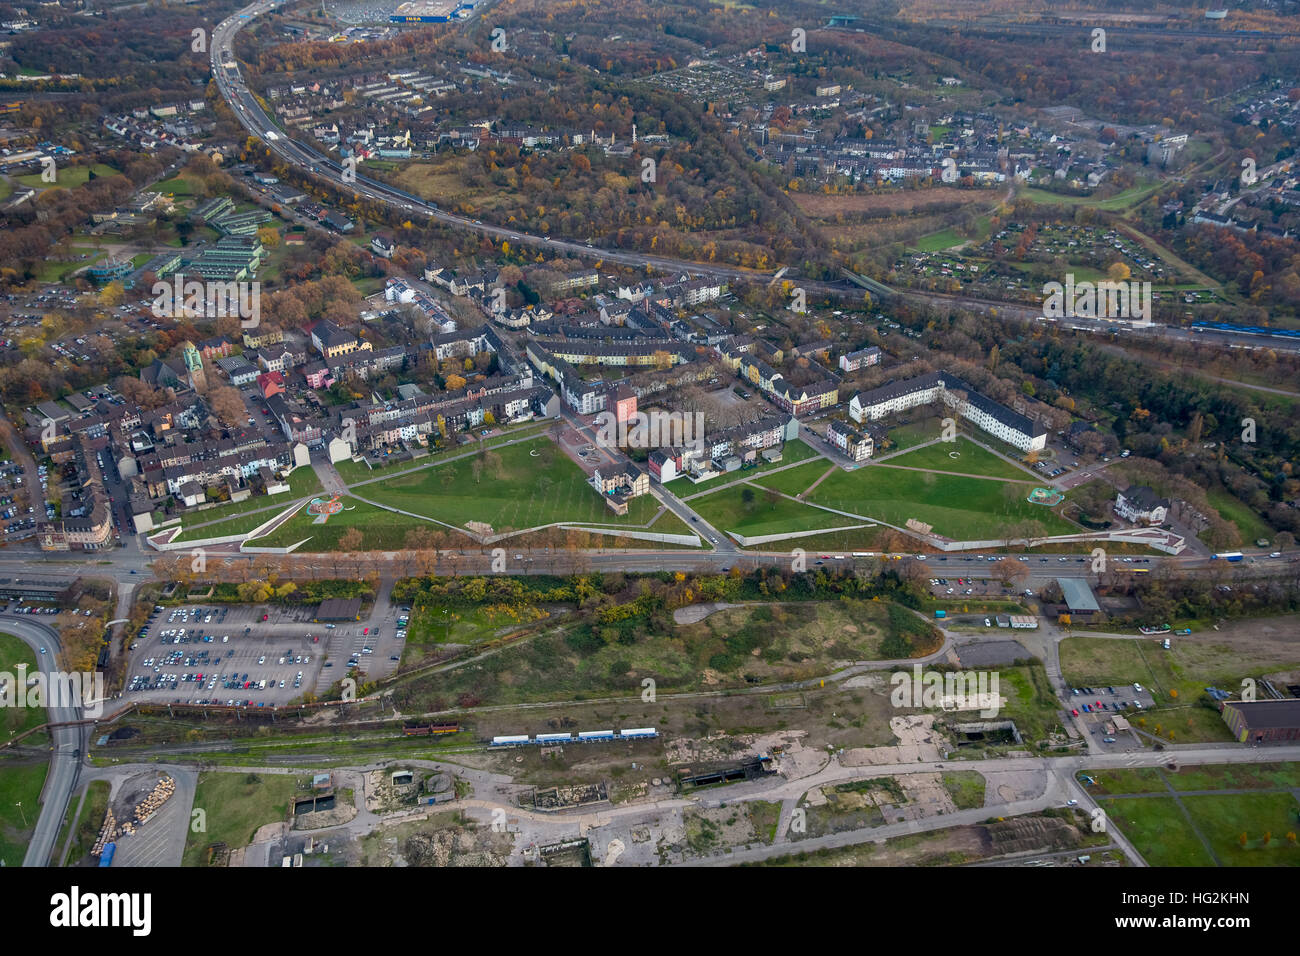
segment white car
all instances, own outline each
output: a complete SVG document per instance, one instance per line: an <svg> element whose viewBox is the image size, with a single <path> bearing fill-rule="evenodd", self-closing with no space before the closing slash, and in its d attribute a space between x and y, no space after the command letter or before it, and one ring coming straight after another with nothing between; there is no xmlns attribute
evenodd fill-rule
<svg viewBox="0 0 1300 956"><path fill-rule="evenodd" d="M1134 682L1133 687L1135 691L1140 692L1144 689L1142 687L1139 682Z"/></svg>

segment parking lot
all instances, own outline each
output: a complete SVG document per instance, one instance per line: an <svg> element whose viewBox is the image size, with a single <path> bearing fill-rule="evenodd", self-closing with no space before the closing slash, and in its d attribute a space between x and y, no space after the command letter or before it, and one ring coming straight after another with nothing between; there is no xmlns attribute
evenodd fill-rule
<svg viewBox="0 0 1300 956"><path fill-rule="evenodd" d="M1155 707L1156 703L1150 690L1143 686L1136 684L1096 687L1071 688L1067 703L1072 715L1078 717L1099 745L1106 750L1124 750L1146 745L1134 731L1121 731L1113 727L1114 718L1118 716L1132 723L1146 711ZM1106 724L1111 724L1113 729L1107 730Z"/></svg>
<svg viewBox="0 0 1300 956"><path fill-rule="evenodd" d="M397 670L405 633L396 625L400 611L384 600L378 601L367 622L313 623L314 607L285 608L269 605L216 605L194 604L155 609L133 646L124 695L132 699L175 703L255 707L283 706L310 694L320 694L346 676L353 666L368 679L383 677Z"/></svg>
<svg viewBox="0 0 1300 956"><path fill-rule="evenodd" d="M308 609L258 609L251 606L186 605L154 611L145 627L147 631L134 645L124 694L136 699L182 703L256 707L282 705L314 691L324 661L322 645L326 632L321 625L311 623Z"/></svg>

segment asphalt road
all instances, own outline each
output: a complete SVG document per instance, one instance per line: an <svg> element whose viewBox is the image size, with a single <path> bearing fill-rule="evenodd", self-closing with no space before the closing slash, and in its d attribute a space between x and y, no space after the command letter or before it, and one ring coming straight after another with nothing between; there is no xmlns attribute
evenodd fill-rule
<svg viewBox="0 0 1300 956"><path fill-rule="evenodd" d="M45 866L51 857L69 800L77 785L81 769L81 756L86 750L89 732L85 727L59 727L51 731L52 747L51 765L42 794L42 806L24 861L24 866ZM0 629L17 636L30 646L37 657L38 666L48 679L58 668L58 658L61 652L58 634L51 628L34 620L5 614L0 616ZM81 708L66 705L49 708L50 722L69 722L81 719ZM41 646L47 649L45 654L40 653Z"/></svg>

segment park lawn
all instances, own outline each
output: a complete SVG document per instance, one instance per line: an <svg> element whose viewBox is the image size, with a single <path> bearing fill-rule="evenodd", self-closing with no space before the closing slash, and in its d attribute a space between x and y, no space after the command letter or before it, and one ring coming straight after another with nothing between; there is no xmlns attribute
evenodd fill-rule
<svg viewBox="0 0 1300 956"><path fill-rule="evenodd" d="M408 458L402 458L391 464L382 461L368 465L365 461L342 460L334 465L340 476L350 485L391 475L398 475L437 465L448 458L465 455L482 447L490 448L534 434L539 434L555 423L549 422L528 422L513 426L494 426L495 433L478 443L464 444L450 448L432 451L430 456L413 462Z"/></svg>
<svg viewBox="0 0 1300 956"><path fill-rule="evenodd" d="M963 436L958 435L955 442L939 442L906 452L881 463L880 467L899 466L1023 481L1035 481L1035 477L1030 473L981 447Z"/></svg>
<svg viewBox="0 0 1300 956"><path fill-rule="evenodd" d="M26 643L15 636L0 632L0 672L5 672L18 684L18 665L26 665L28 677L34 675L37 670L36 654ZM0 708L0 737L5 739L45 723L47 719L47 711L41 707L7 705ZM12 692L14 688L6 688L6 696Z"/></svg>
<svg viewBox="0 0 1300 956"><path fill-rule="evenodd" d="M868 467L849 472L838 471L823 481L809 497L809 501L901 526L911 517L932 525L935 533L957 540L1002 537L1008 525L1034 522L1040 535L1070 534L1079 530L1046 506L1030 504L1026 499L1029 486L967 477L909 472L880 467Z"/></svg>
<svg viewBox="0 0 1300 956"><path fill-rule="evenodd" d="M215 523L201 526L184 526L183 532L171 540L175 541L192 541L225 536L250 533L292 504L286 495L281 507L235 516Z"/></svg>
<svg viewBox="0 0 1300 956"><path fill-rule="evenodd" d="M961 245L969 240L961 236L951 227L938 232L932 233L918 238L914 248L922 252L935 252Z"/></svg>
<svg viewBox="0 0 1300 956"><path fill-rule="evenodd" d="M1300 866L1300 845L1287 839L1286 834L1300 830L1300 805L1290 793L1258 793L1191 796L1182 797L1185 808L1224 866ZM1243 833L1246 838L1245 844L1240 843Z"/></svg>
<svg viewBox="0 0 1300 956"><path fill-rule="evenodd" d="M340 550L342 537L351 528L356 527L363 532L358 550L396 550L403 547L406 532L412 528L427 524L419 519L395 513L349 497L343 497L341 501L345 510L329 517L324 524L315 524L316 517L308 513L305 506L270 534L248 541L260 547L286 547L307 539L299 550L303 552L322 552Z"/></svg>
<svg viewBox="0 0 1300 956"><path fill-rule="evenodd" d="M1180 810L1172 797L1145 797L1136 799L1101 799L1097 802L1105 811L1108 825L1118 827L1151 866L1213 866L1214 862Z"/></svg>
<svg viewBox="0 0 1300 956"><path fill-rule="evenodd" d="M172 178L157 183L147 188L151 191L163 194L171 194L175 199L196 198L200 184L198 180L182 173Z"/></svg>
<svg viewBox="0 0 1300 956"><path fill-rule="evenodd" d="M1037 203L1076 206L1081 205L1111 211L1123 210L1136 205L1159 188L1159 182L1147 185L1133 186L1111 197L1102 199L1088 196L1059 195L1046 190L1028 188L1021 191L1020 196Z"/></svg>
<svg viewBox="0 0 1300 956"><path fill-rule="evenodd" d="M956 809L961 810L978 808L984 806L986 782L982 774L976 771L964 771L943 772L942 777L943 785L953 799Z"/></svg>
<svg viewBox="0 0 1300 956"><path fill-rule="evenodd" d="M739 533L748 537L762 535L837 528L861 522L785 498L779 498L774 502L768 502L761 488L749 488L754 494L754 500L746 505L742 496L745 485L723 489L692 501L691 506L707 521L719 530Z"/></svg>
<svg viewBox="0 0 1300 956"><path fill-rule="evenodd" d="M940 419L936 416L922 421L900 425L889 430L885 438L893 444L883 451L878 448L876 453L878 457L883 454L894 454L913 447L940 436L941 428Z"/></svg>
<svg viewBox="0 0 1300 956"><path fill-rule="evenodd" d="M1132 768L1128 769L1115 769L1080 771L1075 776L1091 796L1097 797L1149 793L1163 793L1166 789L1162 781L1161 772L1155 768ZM1087 776L1096 782L1088 785L1082 778Z"/></svg>
<svg viewBox="0 0 1300 956"><path fill-rule="evenodd" d="M15 759L0 763L0 862L7 867L21 866L41 808L39 802L48 769L48 755L39 757L31 762L18 763Z"/></svg>
<svg viewBox="0 0 1300 956"><path fill-rule="evenodd" d="M1300 788L1300 764L1277 764L1206 765L1202 766L1180 765L1178 771L1165 773L1165 777L1176 791L1249 789Z"/></svg>
<svg viewBox="0 0 1300 956"><path fill-rule="evenodd" d="M476 455L362 487L360 493L377 502L415 514L435 518L461 528L470 520L488 523L497 532L526 529L561 522L586 522L608 526L644 525L658 509L658 502L648 495L629 500L627 516L615 515L586 481L585 473L547 438L491 449L482 456Z"/></svg>
<svg viewBox="0 0 1300 956"><path fill-rule="evenodd" d="M787 470L767 475L755 482L765 489L771 489L795 496L800 495L830 469L837 467L822 459Z"/></svg>
<svg viewBox="0 0 1300 956"><path fill-rule="evenodd" d="M44 182L40 172L16 177L17 181L26 186L38 189L51 188L69 188L82 186L88 181L92 169L97 177L121 175L117 170L103 163L98 163L91 166L56 166L56 182Z"/></svg>
<svg viewBox="0 0 1300 956"><path fill-rule="evenodd" d="M1273 539L1274 531L1265 521L1248 506L1230 493L1221 489L1212 489L1207 491L1208 502L1217 510L1222 518L1235 524L1241 536L1243 546L1253 546L1256 539Z"/></svg>
<svg viewBox="0 0 1300 956"><path fill-rule="evenodd" d="M185 530L178 538L192 540L251 531L297 500L320 492L322 487L319 477L311 466L295 468L288 478L290 492L270 497L255 496L241 502L224 504L184 517L182 523ZM253 512L260 512L256 515L235 521L229 520L240 515L247 515Z"/></svg>
<svg viewBox="0 0 1300 956"><path fill-rule="evenodd" d="M190 829L183 857L183 866L200 866L205 864L205 850L208 845L221 842L233 849L248 846L258 827L286 819L298 781L292 775L209 772L200 773L194 799L194 808L204 810L206 817L206 831L197 833Z"/></svg>

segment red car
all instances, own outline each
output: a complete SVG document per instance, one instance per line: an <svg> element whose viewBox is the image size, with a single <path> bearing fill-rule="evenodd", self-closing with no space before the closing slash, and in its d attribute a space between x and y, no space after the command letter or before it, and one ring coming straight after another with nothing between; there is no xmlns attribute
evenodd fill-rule
<svg viewBox="0 0 1300 956"><path fill-rule="evenodd" d="M319 641L319 636L313 636L313 643L318 643Z"/></svg>
<svg viewBox="0 0 1300 956"><path fill-rule="evenodd" d="M268 621L269 617L269 615L268 614L264 614L261 620L264 622Z"/></svg>
<svg viewBox="0 0 1300 956"><path fill-rule="evenodd" d="M1080 712L1076 709L1072 709L1072 712L1073 716L1078 717Z"/></svg>

